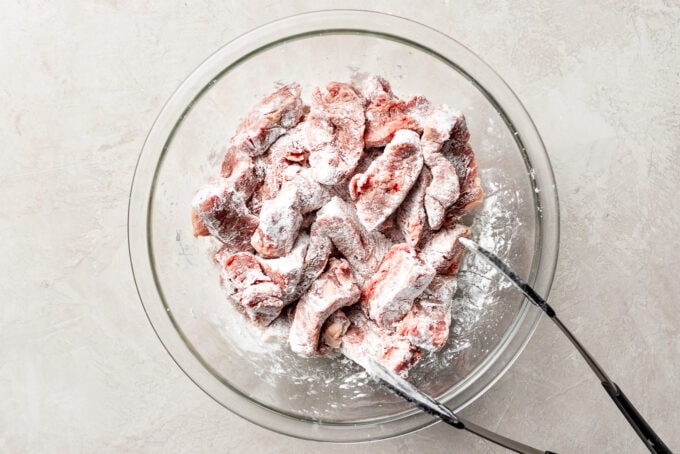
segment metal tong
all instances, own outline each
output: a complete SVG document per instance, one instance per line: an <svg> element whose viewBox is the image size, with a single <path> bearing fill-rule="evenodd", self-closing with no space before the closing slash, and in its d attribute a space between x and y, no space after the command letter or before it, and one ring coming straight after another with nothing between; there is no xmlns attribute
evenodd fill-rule
<svg viewBox="0 0 680 454"><path fill-rule="evenodd" d="M529 301L541 309L560 329L579 352L598 379L607 393L652 454L673 454L670 450L628 399L618 385L612 381L602 368L557 316L553 308L531 287L494 254L470 240L463 238L458 240L469 250L479 255L495 267L521 291ZM371 359L368 370L392 391L402 398L411 402L424 411L459 429L465 430L515 452L526 454L552 453L550 451L542 451L500 435L462 419L440 402L419 390L395 374L387 370Z"/></svg>
<svg viewBox="0 0 680 454"><path fill-rule="evenodd" d="M380 380L382 384L398 396L412 403L425 412L458 429L465 430L517 453L526 454L557 454L551 451L543 451L503 436L468 421L458 416L441 402L424 393L411 384L394 373L386 369L370 357L364 366L370 375Z"/></svg>

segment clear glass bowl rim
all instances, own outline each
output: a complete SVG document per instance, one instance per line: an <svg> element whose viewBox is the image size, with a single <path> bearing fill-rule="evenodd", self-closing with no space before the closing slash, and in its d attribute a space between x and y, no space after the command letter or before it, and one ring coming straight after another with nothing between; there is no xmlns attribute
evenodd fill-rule
<svg viewBox="0 0 680 454"><path fill-rule="evenodd" d="M517 97L497 73L471 51L447 35L412 20L377 12L357 10L324 10L295 15L269 23L244 34L219 49L194 70L169 99L157 117L142 148L132 183L128 213L128 246L133 275L139 296L148 319L162 344L176 363L196 385L224 407L253 423L277 432L304 439L337 442L353 442L389 438L418 430L437 422L415 409L388 417L348 423L340 423L311 420L280 412L254 401L218 378L185 341L163 299L161 288L154 273L149 228L153 193L158 169L176 129L194 104L222 74L249 57L278 44L312 35L349 33L369 35L393 40L413 47L443 61L470 81L497 110L514 136L517 146L523 155L534 192L534 203L537 219L534 256L529 280L538 291L547 297L551 287L557 261L559 241L559 204L553 172L546 150L533 122ZM498 346L468 378L454 387L456 396L467 393L466 399L453 410L458 411L470 404L494 384L516 360L532 336L541 318L540 311L525 301L512 326ZM452 390L439 397L446 402L454 397Z"/></svg>

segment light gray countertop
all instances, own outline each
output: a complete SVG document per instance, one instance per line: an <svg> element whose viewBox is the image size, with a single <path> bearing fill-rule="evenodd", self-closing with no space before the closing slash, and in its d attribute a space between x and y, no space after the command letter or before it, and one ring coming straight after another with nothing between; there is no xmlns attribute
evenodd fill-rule
<svg viewBox="0 0 680 454"><path fill-rule="evenodd" d="M150 328L136 293L129 264L126 237L127 200L134 167L145 136L166 98L205 57L234 37L267 21L307 10L341 6L374 9L415 19L451 35L485 59L513 88L534 119L552 159L561 201L561 248L551 302L670 446L680 451L680 278L680 5L675 0L617 1L568 1L432 2L425 8L417 2L313 1L107 1L5 2L0 18L2 67L0 74L0 239L0 301L0 453L75 452L223 452L340 453L351 448L303 441L266 431L226 411L195 386L172 361ZM566 339L550 323L543 322L520 359L490 391L462 413L467 418L527 443L564 453L644 453L644 448ZM351 447L353 453L503 452L469 435L438 425L405 437Z"/></svg>

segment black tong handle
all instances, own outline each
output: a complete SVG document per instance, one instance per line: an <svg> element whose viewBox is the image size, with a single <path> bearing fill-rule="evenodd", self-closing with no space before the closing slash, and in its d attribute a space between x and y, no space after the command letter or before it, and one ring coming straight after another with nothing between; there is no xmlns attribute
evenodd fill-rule
<svg viewBox="0 0 680 454"><path fill-rule="evenodd" d="M648 449L654 454L673 454L670 450L641 415L621 390L608 376L604 370L573 334L561 321L552 307L529 285L496 255L468 239L463 238L458 240L467 248L480 255L495 267L519 289L527 298L531 302L542 310L559 328L579 352L593 372L598 378L608 394Z"/></svg>
<svg viewBox="0 0 680 454"><path fill-rule="evenodd" d="M614 382L603 381L602 385L607 393L611 398L632 427L651 452L661 454L671 453L670 450L628 399L621 389Z"/></svg>

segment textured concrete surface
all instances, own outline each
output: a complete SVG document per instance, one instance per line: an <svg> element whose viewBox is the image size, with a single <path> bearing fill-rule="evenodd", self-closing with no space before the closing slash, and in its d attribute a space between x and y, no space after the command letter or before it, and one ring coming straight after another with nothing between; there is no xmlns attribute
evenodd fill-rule
<svg viewBox="0 0 680 454"><path fill-rule="evenodd" d="M167 355L148 324L136 294L128 264L125 227L128 192L138 152L158 110L184 77L217 47L258 24L296 12L340 5L329 1L266 2L208 1L5 2L0 17L2 68L0 72L0 237L3 241L0 256L0 453L59 452L224 452L341 453L350 449L296 440L261 429L225 411L189 381ZM617 1L523 1L431 2L427 10L405 1L374 1L369 7L415 19L456 37L494 67L514 89L536 122L553 160L562 206L561 253L551 301L671 447L680 450L680 317L678 313L680 206L680 6L675 0ZM498 384L463 414L470 419L533 445L562 452L639 453L646 452L575 352L553 326L543 322L523 356ZM432 452L503 452L487 443L439 425L407 437L351 447L354 453ZM366 8L365 1L346 1L341 6Z"/></svg>

